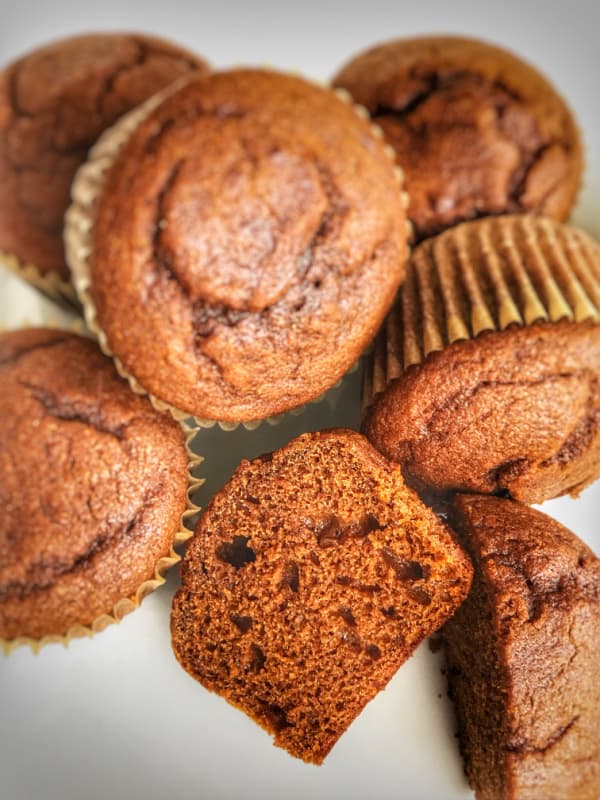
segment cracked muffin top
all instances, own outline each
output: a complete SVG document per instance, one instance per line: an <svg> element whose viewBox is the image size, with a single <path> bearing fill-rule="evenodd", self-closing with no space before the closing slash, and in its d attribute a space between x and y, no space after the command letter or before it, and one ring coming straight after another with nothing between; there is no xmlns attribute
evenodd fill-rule
<svg viewBox="0 0 600 800"><path fill-rule="evenodd" d="M141 121L117 151L89 212L92 220L87 261L91 300L109 348L147 391L178 409L202 418L232 422L259 419L288 410L319 396L350 368L373 337L391 303L405 269L406 231L402 190L391 159L369 122L333 93L292 76L261 70L235 70L199 77L168 96ZM110 131L102 141L98 169L104 169ZM92 153L89 177L97 179Z"/></svg>
<svg viewBox="0 0 600 800"><path fill-rule="evenodd" d="M575 495L600 475L600 246L586 234L549 219L522 215L482 219L461 224L419 244L413 251L399 298L376 342L368 375L373 380L365 401L370 405L363 426L368 437L386 456L401 463L406 476L414 485L441 493L452 491L506 493L523 502L537 503L567 493Z"/></svg>
<svg viewBox="0 0 600 800"><path fill-rule="evenodd" d="M187 497L187 458L181 428L169 415L157 412L146 398L135 396L94 342L64 331L32 329L0 335L0 504L3 510L0 520L0 637L7 641L23 635L37 640L46 635L63 635L75 624L89 625L102 614L110 614L116 601L132 596L145 580L153 578L156 562L170 553L175 534L179 531Z"/></svg>
<svg viewBox="0 0 600 800"><path fill-rule="evenodd" d="M158 38L133 34L89 34L63 40L35 50L6 67L0 75L0 250L15 256L24 264L31 264L42 274L54 273L63 280L68 280L69 272L65 262L62 237L64 215L69 203L70 187L77 168L84 162L90 147L104 130L115 122L117 118L181 76L193 70L207 70L206 62L193 54Z"/></svg>
<svg viewBox="0 0 600 800"><path fill-rule="evenodd" d="M462 221L482 216L524 212L547 215L562 221L568 218L579 188L583 166L581 140L571 112L552 85L535 69L507 51L480 41L447 36L398 40L375 47L351 60L334 78L334 85L346 88L356 101L364 105L382 128L405 173L410 202L409 215L418 241Z"/></svg>
<svg viewBox="0 0 600 800"><path fill-rule="evenodd" d="M468 598L442 630L447 656L447 673L459 725L459 739L469 781L479 800L516 800L520 798L544 798L548 800L597 800L600 792L600 562L580 539L543 513L505 499L464 495L456 497L450 514L451 522L462 535L476 571Z"/></svg>

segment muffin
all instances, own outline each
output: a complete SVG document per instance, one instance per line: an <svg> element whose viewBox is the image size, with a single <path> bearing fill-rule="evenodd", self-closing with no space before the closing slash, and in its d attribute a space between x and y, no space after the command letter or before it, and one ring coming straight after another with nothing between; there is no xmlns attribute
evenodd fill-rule
<svg viewBox="0 0 600 800"><path fill-rule="evenodd" d="M451 517L462 534L476 570L469 597L443 629L451 694L456 706L460 742L469 781L479 800L597 800L600 792L600 562L583 542L556 522L540 512L509 500L480 496L457 496Z"/></svg>
<svg viewBox="0 0 600 800"><path fill-rule="evenodd" d="M98 332L103 349L115 355L125 373L155 397L177 411L199 418L234 423L257 420L285 412L320 396L352 366L376 332L405 273L406 233L402 190L390 156L371 124L334 93L292 76L261 70L235 70L202 76L108 132L77 179L66 232L68 254L90 326Z"/></svg>
<svg viewBox="0 0 600 800"><path fill-rule="evenodd" d="M275 737L275 744L307 762L320 763L367 702L380 691L423 638L440 627L467 595L472 567L445 525L405 486L398 466L388 463L356 432L340 429L302 435L280 450L239 466L230 481L213 499L199 523L182 564L182 586L174 597L171 621L173 647L179 662L194 678L241 709Z"/></svg>
<svg viewBox="0 0 600 800"><path fill-rule="evenodd" d="M463 224L419 245L414 251L398 302L377 341L365 388L366 415L363 431L388 458L399 461L412 485L442 493L453 490L506 494L530 504L567 493L576 495L600 474L600 247L585 234L552 221L523 215L484 219Z"/></svg>
<svg viewBox="0 0 600 800"><path fill-rule="evenodd" d="M186 448L181 428L169 415L156 411L146 398L135 396L94 342L61 330L29 329L0 335L0 504L3 510L0 522L0 643L8 649L25 640L34 645L98 630L134 608L146 593L162 583L161 573L177 560L171 546L185 537L181 520L187 504L188 477Z"/></svg>
<svg viewBox="0 0 600 800"><path fill-rule="evenodd" d="M539 72L516 56L500 48L481 41L449 36L429 36L393 41L374 48L354 58L334 77L334 85L346 88L358 103L364 104L383 131L405 173L410 202L409 214L418 241L458 223L481 216L523 212L547 215L561 221L566 220L574 204L582 174L582 146L573 115L556 90Z"/></svg>
<svg viewBox="0 0 600 800"><path fill-rule="evenodd" d="M89 149L103 131L124 114L173 81L196 70L207 71L206 63L194 54L160 39L136 34L104 33L78 36L58 41L33 51L7 66L0 75L0 247L3 262L51 296L75 300L63 248L63 216L69 204L70 188L76 170L85 160Z"/></svg>

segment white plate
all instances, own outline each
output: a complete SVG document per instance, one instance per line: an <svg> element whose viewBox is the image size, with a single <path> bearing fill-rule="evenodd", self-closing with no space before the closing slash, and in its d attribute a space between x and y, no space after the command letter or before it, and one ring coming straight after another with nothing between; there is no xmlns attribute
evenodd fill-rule
<svg viewBox="0 0 600 800"><path fill-rule="evenodd" d="M303 764L273 746L268 735L220 698L207 692L179 668L169 646L169 609L178 574L173 570L166 586L147 599L140 610L91 640L76 641L67 649L51 645L35 656L23 648L0 660L0 797L4 800L104 800L108 798L144 798L151 800L316 798L339 799L465 800L472 797L464 778L439 659L424 644L344 735L321 768ZM52 3L0 0L0 45L4 62L43 41L82 30L141 29L170 37L198 50L218 65L266 63L327 79L350 55L371 44L396 36L427 32L454 31L492 39L519 52L545 71L568 97L581 122L589 150L586 182L575 220L600 239L600 95L597 90L600 3L571 4L506 2L502 4L418 2L405 9L399 4L369 2L356 9L347 3L302 2L288 8L284 3L196 3L172 0L163 6L108 0L87 8L85 3L56 0ZM317 406L277 427L263 426L254 432L209 430L202 435L207 483L200 494L202 504L228 477L239 460L279 446L302 431L336 425L357 425L358 379L355 374ZM0 325L11 327L59 317L56 310L0 269ZM600 484L588 489L577 501L562 498L543 507L600 552Z"/></svg>

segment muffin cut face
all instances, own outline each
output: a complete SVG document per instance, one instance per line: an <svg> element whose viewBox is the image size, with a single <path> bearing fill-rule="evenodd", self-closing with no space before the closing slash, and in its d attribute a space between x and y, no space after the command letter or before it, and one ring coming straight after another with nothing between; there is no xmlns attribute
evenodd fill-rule
<svg viewBox="0 0 600 800"><path fill-rule="evenodd" d="M344 67L334 79L334 85L346 88L358 102L366 106L397 154L397 160L405 172L407 188L411 199L409 214L419 241L462 221L482 216L522 212L544 214L563 221L568 217L580 185L582 169L582 146L571 112L551 84L533 68L508 52L484 42L455 37L423 37L386 43L361 54Z"/></svg>
<svg viewBox="0 0 600 800"><path fill-rule="evenodd" d="M384 686L421 640L442 625L466 594L470 581L470 564L446 528L403 483L399 469L385 461L360 435L347 430L302 435L280 451L240 466L227 486L213 499L190 542L182 570L182 586L173 600L172 637L176 657L192 676L239 707L275 736L275 743L303 760L319 764L366 703Z"/></svg>
<svg viewBox="0 0 600 800"><path fill-rule="evenodd" d="M475 574L468 598L443 629L451 694L456 704L460 741L468 778L479 800L522 800L540 798L547 800L596 800L600 793L600 748L597 730L600 724L600 562L585 544L558 523L538 511L505 499L465 495L455 498L451 518L473 560Z"/></svg>
<svg viewBox="0 0 600 800"><path fill-rule="evenodd" d="M401 188L390 158L369 124L332 93L292 77L270 72L238 70L199 78L168 97L133 130L104 177L93 209L89 264L90 297L109 348L146 390L175 408L205 419L237 422L265 418L315 399L352 366L376 331L404 273L406 234Z"/></svg>
<svg viewBox="0 0 600 800"><path fill-rule="evenodd" d="M465 223L421 244L414 250L399 299L376 344L366 395L368 408L364 423L365 434L387 457L400 462L407 476L415 485L442 493L456 490L508 494L524 502L538 502L567 493L576 494L598 476L600 460L600 247L583 233L551 221L530 217L510 216Z"/></svg>
<svg viewBox="0 0 600 800"><path fill-rule="evenodd" d="M32 265L43 275L52 274L64 281L70 279L63 246L63 218L69 204L71 185L77 169L85 160L89 149L96 139L122 115L183 75L208 68L202 59L183 49L157 38L132 34L89 34L59 41L34 51L6 67L0 75L0 250L13 255L24 265Z"/></svg>
<svg viewBox="0 0 600 800"><path fill-rule="evenodd" d="M89 626L103 614L110 615L117 601L134 596L143 582L154 578L158 561L170 554L186 507L188 480L186 452L181 429L170 417L155 410L146 398L134 396L93 342L63 331L32 329L0 335L0 502L4 511L0 520L0 637L8 642L19 637L65 636L74 625Z"/></svg>

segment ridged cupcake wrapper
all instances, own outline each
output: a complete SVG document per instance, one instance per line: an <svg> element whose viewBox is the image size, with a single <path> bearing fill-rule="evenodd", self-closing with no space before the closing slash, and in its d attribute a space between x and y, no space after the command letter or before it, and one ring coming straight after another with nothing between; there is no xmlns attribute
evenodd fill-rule
<svg viewBox="0 0 600 800"><path fill-rule="evenodd" d="M70 281L65 281L55 274L42 274L35 265L22 262L16 255L0 250L0 263L11 272L35 288L51 300L57 303L62 307L72 312L80 313L80 304L74 287Z"/></svg>
<svg viewBox="0 0 600 800"><path fill-rule="evenodd" d="M88 259L91 252L91 235L94 218L94 201L103 185L105 177L122 147L142 121L170 95L193 78L187 76L150 98L137 108L125 115L101 136L88 155L88 161L79 169L72 187L72 203L65 217L65 246L75 288L89 329L97 339L103 352L113 359L119 374L128 381L131 388L136 394L147 395L157 410L170 412L178 421L191 420L197 428L211 428L217 425L226 432L235 431L240 425L248 430L254 430L262 424L277 425L289 414L296 416L304 412L308 403L273 416L249 421L233 422L196 417L187 412L177 408L147 391L125 367L120 359L113 353L106 335L100 326L90 287L91 279ZM337 97L355 109L357 115L362 119L370 119L368 112L365 108L354 103L349 93L342 89L330 90ZM322 402L329 391L338 387L345 377L358 369L358 360L336 383L308 404ZM395 153L389 145L385 149L387 155L394 164L394 172L399 182L403 183L403 172L395 163ZM376 138L383 138L383 131L371 121L371 127ZM404 205L408 206L408 195L403 191ZM409 238L412 230L407 220L407 230Z"/></svg>
<svg viewBox="0 0 600 800"><path fill-rule="evenodd" d="M198 432L196 427L181 423L185 436L185 446L188 457L188 482L186 507L181 516L180 527L174 534L169 553L157 560L152 577L143 581L131 595L117 600L112 609L94 619L90 624L76 624L70 627L64 635L48 634L38 639L26 636L20 636L10 640L0 638L0 651L7 655L20 646L28 645L35 654L43 647L49 644L58 643L66 647L73 639L93 636L111 625L119 622L127 615L139 607L145 597L164 584L166 572L173 566L180 562L182 557L174 548L184 543L191 537L193 532L186 526L186 522L194 520L201 510L200 506L194 503L193 498L198 489L204 484L205 479L196 477L193 473L205 459L192 451L192 445Z"/></svg>
<svg viewBox="0 0 600 800"><path fill-rule="evenodd" d="M363 410L367 409L376 395L384 391L388 384L412 366L421 364L431 354L455 342L474 338L485 332L505 330L511 326L527 326L539 321L554 322L561 320L600 322L600 248L587 234L547 219L523 215L493 218L463 224L421 244L414 253L401 291L376 339L372 356L366 367L363 390Z"/></svg>

